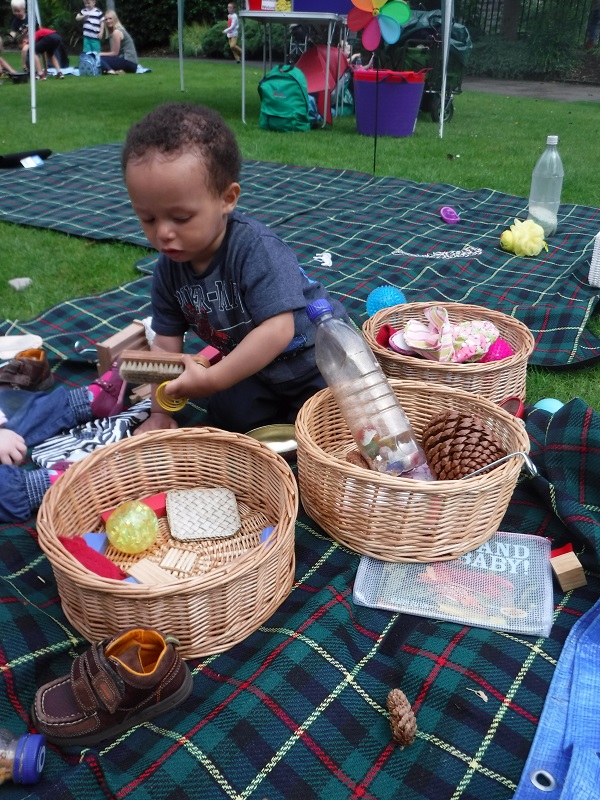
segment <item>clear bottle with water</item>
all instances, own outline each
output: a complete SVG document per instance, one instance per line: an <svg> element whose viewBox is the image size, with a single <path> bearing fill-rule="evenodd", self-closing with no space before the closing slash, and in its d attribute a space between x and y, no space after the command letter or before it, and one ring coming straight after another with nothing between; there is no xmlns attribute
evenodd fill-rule
<svg viewBox="0 0 600 800"><path fill-rule="evenodd" d="M533 220L543 228L545 237L549 237L556 232L558 220L558 211L560 203L564 172L562 162L557 148L559 137L555 135L548 135L546 149L539 158L533 171L528 208L528 218Z"/></svg>
<svg viewBox="0 0 600 800"><path fill-rule="evenodd" d="M0 728L0 784L9 781L20 784L33 784L38 782L43 769L45 758L45 737L39 734L25 734L18 736L4 728Z"/></svg>
<svg viewBox="0 0 600 800"><path fill-rule="evenodd" d="M315 352L317 366L328 385L360 451L372 468L382 473L424 480L433 480L423 451L418 443L411 425L373 353L361 333L343 320L334 317L332 307L326 299L317 299L306 308L308 316L317 326L315 337Z"/></svg>

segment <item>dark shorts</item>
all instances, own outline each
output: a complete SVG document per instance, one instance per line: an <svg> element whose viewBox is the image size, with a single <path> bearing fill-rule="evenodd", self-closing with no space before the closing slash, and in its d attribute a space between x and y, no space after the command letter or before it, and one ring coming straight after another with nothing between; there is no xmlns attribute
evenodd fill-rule
<svg viewBox="0 0 600 800"><path fill-rule="evenodd" d="M49 56L53 55L61 44L61 39L60 35L56 33L52 33L42 37L35 42L35 50L36 54L46 54Z"/></svg>
<svg viewBox="0 0 600 800"><path fill-rule="evenodd" d="M245 433L254 428L276 423L294 423L301 406L318 391L326 386L325 382L317 368L300 378L277 384L270 384L255 376L246 379L227 390L214 394L208 402L206 423L229 431Z"/></svg>

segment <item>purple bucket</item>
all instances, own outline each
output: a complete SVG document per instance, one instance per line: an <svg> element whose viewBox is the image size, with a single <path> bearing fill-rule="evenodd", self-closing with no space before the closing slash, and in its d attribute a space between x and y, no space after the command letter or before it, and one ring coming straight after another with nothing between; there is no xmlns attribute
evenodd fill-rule
<svg viewBox="0 0 600 800"><path fill-rule="evenodd" d="M355 70L354 76L355 113L358 132L363 135L372 136L389 136L398 137L411 136L414 132L424 89L425 74L421 72L395 72L388 70Z"/></svg>

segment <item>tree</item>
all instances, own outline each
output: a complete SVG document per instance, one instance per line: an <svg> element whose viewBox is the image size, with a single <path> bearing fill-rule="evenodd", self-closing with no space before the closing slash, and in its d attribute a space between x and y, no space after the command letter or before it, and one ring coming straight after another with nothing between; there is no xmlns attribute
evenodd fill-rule
<svg viewBox="0 0 600 800"><path fill-rule="evenodd" d="M500 30L502 38L511 41L516 41L518 38L519 23L521 10L521 0L503 0L502 12Z"/></svg>

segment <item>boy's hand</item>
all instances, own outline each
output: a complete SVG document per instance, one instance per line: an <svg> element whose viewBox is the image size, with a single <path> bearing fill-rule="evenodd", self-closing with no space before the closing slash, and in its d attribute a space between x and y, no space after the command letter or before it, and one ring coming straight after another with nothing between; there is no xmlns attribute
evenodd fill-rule
<svg viewBox="0 0 600 800"><path fill-rule="evenodd" d="M24 440L20 435L9 429L0 428L0 464L9 465L19 465L23 463L27 452L27 447Z"/></svg>
<svg viewBox="0 0 600 800"><path fill-rule="evenodd" d="M190 398L200 398L207 397L214 393L217 389L210 377L208 368L196 363L192 356L188 354L183 354L182 359L185 366L185 371L177 378L168 382L164 389L166 395L173 398L183 397Z"/></svg>
<svg viewBox="0 0 600 800"><path fill-rule="evenodd" d="M177 429L178 425L171 415L165 412L157 411L152 411L150 417L134 430L133 436L146 432L169 429Z"/></svg>

